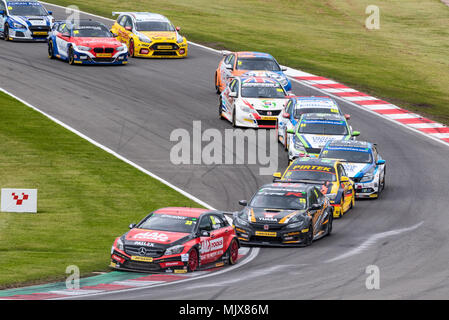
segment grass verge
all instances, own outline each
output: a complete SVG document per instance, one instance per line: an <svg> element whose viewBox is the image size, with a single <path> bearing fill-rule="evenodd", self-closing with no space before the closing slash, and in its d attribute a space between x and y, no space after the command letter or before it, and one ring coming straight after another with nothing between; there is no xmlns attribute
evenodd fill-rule
<svg viewBox="0 0 449 320"><path fill-rule="evenodd" d="M78 265L83 276L88 275L95 271L107 271L109 262L110 248L115 237L125 232L129 223L137 222L153 209L166 206L186 206L199 207L196 203L106 152L98 148L9 96L0 92L0 188L38 188L38 214L33 214L0 212L0 288L62 280L66 277L65 270L68 265Z"/></svg>
<svg viewBox="0 0 449 320"><path fill-rule="evenodd" d="M225 0L216 2L205 0L191 0L187 1L169 0L160 1L146 0L116 2L105 0L77 0L76 4L82 10L111 18L111 11L149 11L161 13L169 17L173 23L180 26L189 40L199 42L212 47L233 50L254 50L270 52L283 64L338 81L449 125L449 61L448 57L449 43L449 8L438 0L282 0L275 1L263 0ZM368 5L377 5L380 9L380 30L369 30L365 28L365 21L369 16L364 12ZM65 5L74 4L73 0L48 0L54 4Z"/></svg>

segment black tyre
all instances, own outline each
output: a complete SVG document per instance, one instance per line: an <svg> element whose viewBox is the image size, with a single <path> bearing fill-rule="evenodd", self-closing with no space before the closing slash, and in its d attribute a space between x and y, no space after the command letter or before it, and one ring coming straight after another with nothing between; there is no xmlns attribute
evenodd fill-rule
<svg viewBox="0 0 449 320"><path fill-rule="evenodd" d="M217 94L220 94L221 93L220 89L218 85L218 77L216 72L215 75L215 89Z"/></svg>
<svg viewBox="0 0 449 320"><path fill-rule="evenodd" d="M327 236L331 235L333 227L333 214L332 210L329 210L329 214L327 226Z"/></svg>
<svg viewBox="0 0 449 320"><path fill-rule="evenodd" d="M135 56L135 51L134 42L132 38L129 43L129 56L134 58Z"/></svg>
<svg viewBox="0 0 449 320"><path fill-rule="evenodd" d="M313 240L313 226L311 223L308 228L308 232L306 233L306 237L305 246L310 246L312 244Z"/></svg>
<svg viewBox="0 0 449 320"><path fill-rule="evenodd" d="M5 23L3 34L3 38L6 42L7 41L9 40L9 26L6 24Z"/></svg>
<svg viewBox="0 0 449 320"><path fill-rule="evenodd" d="M219 97L219 106L218 110L220 119L224 119L224 118L222 114L223 110L222 101L221 97Z"/></svg>
<svg viewBox="0 0 449 320"><path fill-rule="evenodd" d="M48 56L50 59L54 59L54 55L53 42L50 40L48 43Z"/></svg>
<svg viewBox="0 0 449 320"><path fill-rule="evenodd" d="M233 265L237 263L238 257L238 253L239 247L238 243L236 239L233 239L230 244L228 250L227 257L228 255L228 263L231 265Z"/></svg>
<svg viewBox="0 0 449 320"><path fill-rule="evenodd" d="M68 51L68 62L70 65L74 65L75 61L74 63L74 52L72 47L70 47Z"/></svg>
<svg viewBox="0 0 449 320"><path fill-rule="evenodd" d="M234 108L232 120L232 126L235 128L237 128L236 121L236 114L235 105Z"/></svg>

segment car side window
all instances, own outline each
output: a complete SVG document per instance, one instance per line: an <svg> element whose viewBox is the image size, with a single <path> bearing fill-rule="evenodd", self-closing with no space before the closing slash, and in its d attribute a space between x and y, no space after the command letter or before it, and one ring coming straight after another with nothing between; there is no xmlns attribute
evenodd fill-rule
<svg viewBox="0 0 449 320"><path fill-rule="evenodd" d="M127 17L128 16L124 15L120 17L119 17L118 21L117 21L120 26L124 27Z"/></svg>
<svg viewBox="0 0 449 320"><path fill-rule="evenodd" d="M233 67L234 67L235 57L236 56L232 54L231 56L228 64L229 64Z"/></svg>
<svg viewBox="0 0 449 320"><path fill-rule="evenodd" d="M292 100L288 101L287 106L286 104L285 112L291 115L291 111L292 101L290 101Z"/></svg>
<svg viewBox="0 0 449 320"><path fill-rule="evenodd" d="M226 56L224 60L225 65L226 64L229 64L230 62L230 60L232 56L232 54L231 54L227 56Z"/></svg>
<svg viewBox="0 0 449 320"><path fill-rule="evenodd" d="M378 154L377 149L374 145L372 149L372 151L375 164L378 160Z"/></svg>
<svg viewBox="0 0 449 320"><path fill-rule="evenodd" d="M212 231L212 222L210 216L211 215L207 215L202 217L200 222L199 229L201 231Z"/></svg>
<svg viewBox="0 0 449 320"><path fill-rule="evenodd" d="M131 18L127 16L125 22L125 27L130 27L132 28L133 26Z"/></svg>
<svg viewBox="0 0 449 320"><path fill-rule="evenodd" d="M0 10L5 11L5 15L6 13L6 8L3 2L0 2Z"/></svg>
<svg viewBox="0 0 449 320"><path fill-rule="evenodd" d="M317 198L315 192L311 190L308 195L308 199L309 205L310 206L317 203Z"/></svg>
<svg viewBox="0 0 449 320"><path fill-rule="evenodd" d="M346 172L343 166L344 165L339 165L340 170L341 174L341 176L347 176Z"/></svg>
<svg viewBox="0 0 449 320"><path fill-rule="evenodd" d="M213 230L217 230L224 227L225 225L222 219L219 217L215 215L211 215L210 217L212 224L212 228Z"/></svg>

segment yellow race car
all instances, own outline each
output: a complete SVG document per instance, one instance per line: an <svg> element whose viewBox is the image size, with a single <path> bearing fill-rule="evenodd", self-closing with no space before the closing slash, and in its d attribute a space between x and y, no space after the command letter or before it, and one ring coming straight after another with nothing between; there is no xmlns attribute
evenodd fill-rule
<svg viewBox="0 0 449 320"><path fill-rule="evenodd" d="M158 14L146 12L113 12L113 15L118 15L117 19L110 30L116 37L121 42L127 45L129 56L134 57L161 58L183 58L187 56L188 50L187 39L179 34L180 28L174 26L165 16Z"/></svg>
<svg viewBox="0 0 449 320"><path fill-rule="evenodd" d="M339 218L353 207L355 203L355 194L354 183L347 175L341 162L337 160L309 158L298 158L290 163L284 173L279 172L273 173L274 181L288 181L294 183L312 184L320 187L322 193L328 197L333 208L333 218Z"/></svg>

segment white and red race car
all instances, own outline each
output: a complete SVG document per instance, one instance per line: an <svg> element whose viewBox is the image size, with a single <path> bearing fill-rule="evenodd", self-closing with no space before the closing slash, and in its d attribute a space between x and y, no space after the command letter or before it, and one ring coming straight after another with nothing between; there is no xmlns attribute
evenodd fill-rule
<svg viewBox="0 0 449 320"><path fill-rule="evenodd" d="M246 77L242 76L229 79L226 87L220 95L219 102L219 113L220 117L226 119L232 123L234 127L267 128L276 128L279 116L289 97L283 86L277 81L270 77L256 77L250 76Z"/></svg>

